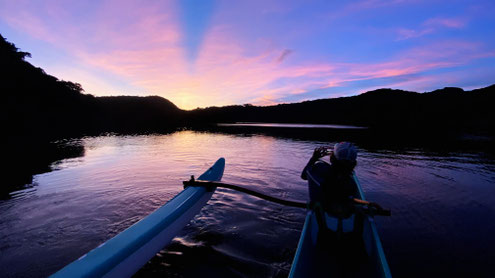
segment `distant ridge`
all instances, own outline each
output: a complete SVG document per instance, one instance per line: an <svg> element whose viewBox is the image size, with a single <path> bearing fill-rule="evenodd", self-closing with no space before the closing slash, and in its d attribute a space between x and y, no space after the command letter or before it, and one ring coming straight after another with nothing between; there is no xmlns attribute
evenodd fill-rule
<svg viewBox="0 0 495 278"><path fill-rule="evenodd" d="M376 129L403 132L440 132L447 131L456 132L495 133L494 123L495 111L492 107L495 102L495 84L488 87L469 91L458 88L449 87L425 93L421 93L392 89L379 89L354 96L326 99L321 99L290 104L281 104L272 106L260 107L248 105L240 106L214 107L190 111L190 117L202 123L229 122L263 122L286 123L338 124L370 127Z"/></svg>
<svg viewBox="0 0 495 278"><path fill-rule="evenodd" d="M35 137L41 140L87 135L94 135L107 132L130 133L164 132L180 127L188 127L202 126L216 123L253 122L332 124L363 126L377 130L418 133L441 132L447 131L491 134L495 133L494 116L495 85L470 91L459 88L448 87L430 92L420 93L394 89L378 89L354 96L306 101L297 103L268 106L239 105L203 108L185 112L168 100L158 96L139 97L133 96L95 97L89 94L84 94L80 84L57 79L25 61L25 57L30 57L29 53L21 51L0 35L0 89L4 94L4 106L1 113L7 120L6 130L10 141L14 141L21 137Z"/></svg>

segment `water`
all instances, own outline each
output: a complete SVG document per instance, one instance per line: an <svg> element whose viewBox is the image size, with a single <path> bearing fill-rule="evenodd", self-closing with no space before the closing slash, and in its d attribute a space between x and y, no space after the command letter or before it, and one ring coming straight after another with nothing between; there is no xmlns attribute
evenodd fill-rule
<svg viewBox="0 0 495 278"><path fill-rule="evenodd" d="M0 277L44 277L54 272L146 216L182 190L181 181L193 174L198 176L220 156L226 158L225 182L250 185L267 194L294 200L307 200L306 183L298 177L315 147L335 143L272 137L264 135L233 135L203 132L183 131L167 135L129 136L106 136L80 139L69 144L83 144L85 156L58 161L51 166L54 171L34 176L32 187L12 193L10 199L0 201ZM368 150L361 147L356 170L367 198L392 210L392 217L376 217L377 226L394 277L435 277L439 276L492 277L495 223L495 167L493 158L481 152L439 153L417 149L395 150ZM174 240L170 246L159 253L135 275L144 277L153 276L195 277L202 275L221 277L287 277L305 216L304 210L284 207L225 189L218 189L206 206Z"/></svg>
<svg viewBox="0 0 495 278"><path fill-rule="evenodd" d="M231 127L256 127L279 128L303 128L316 129L314 128L323 129L366 129L366 127L362 127L346 125L340 125L318 124L301 124L267 123L251 123L248 122L244 123L220 123L216 126Z"/></svg>

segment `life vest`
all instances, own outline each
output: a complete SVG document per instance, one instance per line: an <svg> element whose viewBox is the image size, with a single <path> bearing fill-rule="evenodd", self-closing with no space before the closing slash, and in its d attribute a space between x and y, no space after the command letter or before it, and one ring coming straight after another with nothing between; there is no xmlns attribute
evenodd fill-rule
<svg viewBox="0 0 495 278"><path fill-rule="evenodd" d="M346 174L341 172L334 166L322 161L317 161L308 171L308 185L310 201L312 203L319 203L325 211L329 214L339 218L349 218L354 212L354 207L352 204L352 198L356 195L354 181L352 177L352 173Z"/></svg>

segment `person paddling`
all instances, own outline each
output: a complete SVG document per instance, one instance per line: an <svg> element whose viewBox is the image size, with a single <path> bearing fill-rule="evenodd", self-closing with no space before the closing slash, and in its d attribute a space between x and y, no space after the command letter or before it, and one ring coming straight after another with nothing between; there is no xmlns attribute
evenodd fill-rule
<svg viewBox="0 0 495 278"><path fill-rule="evenodd" d="M351 217L356 211L356 204L363 205L377 209L382 209L378 204L358 199L354 197L359 195L354 185L353 172L357 162L357 149L352 143L346 142L335 144L332 151L327 147L320 147L315 149L311 158L303 170L301 176L302 179L309 180L309 190L310 206L319 207L318 211L320 215L318 221L320 225L324 225L323 211L341 219L345 219ZM319 159L330 154L329 163Z"/></svg>

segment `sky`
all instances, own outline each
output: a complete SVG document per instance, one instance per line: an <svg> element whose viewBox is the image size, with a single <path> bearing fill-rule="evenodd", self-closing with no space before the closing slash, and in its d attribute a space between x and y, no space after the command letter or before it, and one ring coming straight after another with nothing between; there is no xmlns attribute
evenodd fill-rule
<svg viewBox="0 0 495 278"><path fill-rule="evenodd" d="M60 79L80 83L86 92L97 96L120 95L158 95L168 99L182 109L239 104L270 105L316 99L349 96L380 88L392 88L423 92L446 87L460 87L467 90L495 84L495 1L380 0L336 1L332 0L316 1L224 0L142 1L112 0L92 1L46 0L42 1L0 0L0 34L22 50L33 54L27 61Z"/></svg>

